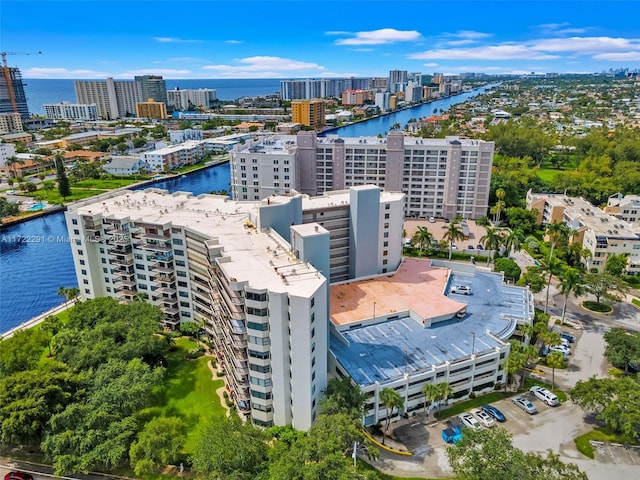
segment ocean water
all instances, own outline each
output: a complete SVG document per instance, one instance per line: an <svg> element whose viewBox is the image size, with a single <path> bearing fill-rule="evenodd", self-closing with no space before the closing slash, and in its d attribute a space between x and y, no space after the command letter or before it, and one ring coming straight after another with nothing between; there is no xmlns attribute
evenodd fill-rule
<svg viewBox="0 0 640 480"><path fill-rule="evenodd" d="M166 80L167 89L171 90L175 88L186 89L211 88L217 90L217 98L224 100L234 100L239 98L280 93L280 79L185 79L183 80ZM30 113L44 115L44 104L65 101L75 103L76 101L73 79L24 79L25 91Z"/></svg>

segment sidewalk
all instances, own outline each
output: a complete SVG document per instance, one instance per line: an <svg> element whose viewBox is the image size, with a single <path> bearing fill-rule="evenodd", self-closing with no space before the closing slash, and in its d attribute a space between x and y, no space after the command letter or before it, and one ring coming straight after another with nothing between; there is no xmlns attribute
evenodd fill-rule
<svg viewBox="0 0 640 480"><path fill-rule="evenodd" d="M66 310L75 304L77 302L75 300L71 300L66 302L23 323L0 335L0 339L4 340L10 338L17 332L25 329L30 328L38 324L43 322L48 316L54 316L61 312Z"/></svg>

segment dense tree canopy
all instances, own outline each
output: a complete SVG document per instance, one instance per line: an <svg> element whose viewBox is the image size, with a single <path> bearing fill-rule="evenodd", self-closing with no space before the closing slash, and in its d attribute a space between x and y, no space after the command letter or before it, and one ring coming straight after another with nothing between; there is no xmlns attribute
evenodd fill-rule
<svg viewBox="0 0 640 480"><path fill-rule="evenodd" d="M526 453L512 445L511 434L501 427L497 427L490 429L475 430L466 429L463 438L454 446L448 446L446 452L451 466L454 472L460 480L511 480L515 479L530 480L584 480L588 478L586 474L580 471L576 465L562 463L558 456L549 451L546 455L535 453Z"/></svg>

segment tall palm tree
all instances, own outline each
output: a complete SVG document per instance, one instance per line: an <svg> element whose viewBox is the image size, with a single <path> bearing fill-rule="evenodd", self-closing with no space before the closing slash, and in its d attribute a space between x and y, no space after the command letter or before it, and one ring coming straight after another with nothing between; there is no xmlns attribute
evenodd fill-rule
<svg viewBox="0 0 640 480"><path fill-rule="evenodd" d="M562 223L558 222L555 220L548 224L545 230L545 234L549 237L550 246L550 250L549 259L553 258L553 252L559 241L563 238L568 237L569 229Z"/></svg>
<svg viewBox="0 0 640 480"><path fill-rule="evenodd" d="M515 346L514 342L512 342L512 347L506 362L505 368L505 372L507 376L504 386L505 386L505 391L509 385L513 383L513 375L522 369L525 363L525 357L519 348L514 348Z"/></svg>
<svg viewBox="0 0 640 480"><path fill-rule="evenodd" d="M384 444L386 433L389 427L391 419L393 415L393 410L396 409L400 410L404 405L404 400L396 390L387 387L383 389L380 393L380 399L384 405L386 410L386 414L385 427L383 431L383 436L382 443Z"/></svg>
<svg viewBox="0 0 640 480"><path fill-rule="evenodd" d="M571 268L565 269L560 278L560 291L563 296L564 294L564 301L561 319L561 323L564 323L568 298L572 292L576 298L577 297L584 293L584 281L581 274L577 269Z"/></svg>
<svg viewBox="0 0 640 480"><path fill-rule="evenodd" d="M521 385L524 387L528 370L527 371L529 361L534 358L537 358L538 354L538 349L534 346L528 345L522 347L521 352L524 359L522 369L523 374L522 375L522 381Z"/></svg>
<svg viewBox="0 0 640 480"><path fill-rule="evenodd" d="M564 367L565 364L564 355L561 351L552 351L547 355L546 359L546 363L552 370L552 388L555 388L555 369Z"/></svg>
<svg viewBox="0 0 640 480"><path fill-rule="evenodd" d="M420 256L422 254L424 249L430 248L434 238L433 234L430 233L426 227L420 225L416 233L416 237L419 247Z"/></svg>
<svg viewBox="0 0 640 480"><path fill-rule="evenodd" d="M496 192L497 201L493 209L493 212L495 215L494 219L497 225L499 225L502 211L506 208L506 204L504 200L506 194L504 189L498 188Z"/></svg>
<svg viewBox="0 0 640 480"><path fill-rule="evenodd" d="M24 160L20 159L15 156L11 156L6 159L5 164L6 166L10 167L13 171L13 178L17 178L18 176L16 166L18 164L24 164Z"/></svg>
<svg viewBox="0 0 640 480"><path fill-rule="evenodd" d="M453 387L447 382L444 382L437 384L439 389L438 404L438 416L442 405L442 402L446 402L451 395L453 395L454 391Z"/></svg>
<svg viewBox="0 0 640 480"><path fill-rule="evenodd" d="M424 396L425 403L424 406L425 416L428 420L428 418L432 403L438 399L440 395L440 389L438 385L433 383L425 383L422 388L421 391Z"/></svg>
<svg viewBox="0 0 640 480"><path fill-rule="evenodd" d="M560 260L554 257L550 257L549 261L543 268L545 272L549 274L547 283L547 287L545 305L544 313L546 314L548 311L549 296L551 280L554 275L556 276L560 275L562 270L563 264Z"/></svg>
<svg viewBox="0 0 640 480"><path fill-rule="evenodd" d="M457 222L453 221L446 225L441 228L446 229L446 230L442 238L449 243L449 261L452 258L453 244L456 240L464 240L464 235Z"/></svg>
<svg viewBox="0 0 640 480"><path fill-rule="evenodd" d="M507 255L510 256L513 251L520 251L525 238L522 230L518 229L514 229L507 232L509 233L502 239L503 244L506 249Z"/></svg>
<svg viewBox="0 0 640 480"><path fill-rule="evenodd" d="M487 251L497 251L503 238L499 234L500 230L493 227L487 227L486 232L480 239L481 243Z"/></svg>

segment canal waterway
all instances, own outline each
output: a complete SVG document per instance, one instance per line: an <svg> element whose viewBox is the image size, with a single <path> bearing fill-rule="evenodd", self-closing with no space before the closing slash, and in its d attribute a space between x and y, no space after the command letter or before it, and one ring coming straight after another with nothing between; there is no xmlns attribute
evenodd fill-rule
<svg viewBox="0 0 640 480"><path fill-rule="evenodd" d="M0 233L0 334L62 303L63 298L57 295L57 288L77 286L70 246L63 211L5 228ZM423 104L416 107L336 129L327 133L346 137L374 136L380 133L384 135L396 122L403 127L412 118L426 117L447 109L485 91L491 85L445 99ZM228 164L222 164L155 183L151 186L173 192L180 191L191 192L195 195L212 191L229 190L230 172ZM138 188L149 188L148 184Z"/></svg>
<svg viewBox="0 0 640 480"><path fill-rule="evenodd" d="M483 93L487 90L494 87L499 84L495 83L474 90L440 100L421 104L415 107L397 111L386 115L382 115L378 117L331 130L324 131L324 135L335 134L344 137L376 136L380 134L384 136L396 122L402 128L412 119L432 116L447 111L450 107L464 102L475 96Z"/></svg>
<svg viewBox="0 0 640 480"><path fill-rule="evenodd" d="M0 334L62 303L64 299L56 293L59 287L77 286L69 238L63 212L58 212L3 229L0 233ZM144 188L154 187L167 190L172 193L178 191L192 192L196 195L212 191L229 190L230 175L229 164L225 163L181 176L139 187Z"/></svg>

